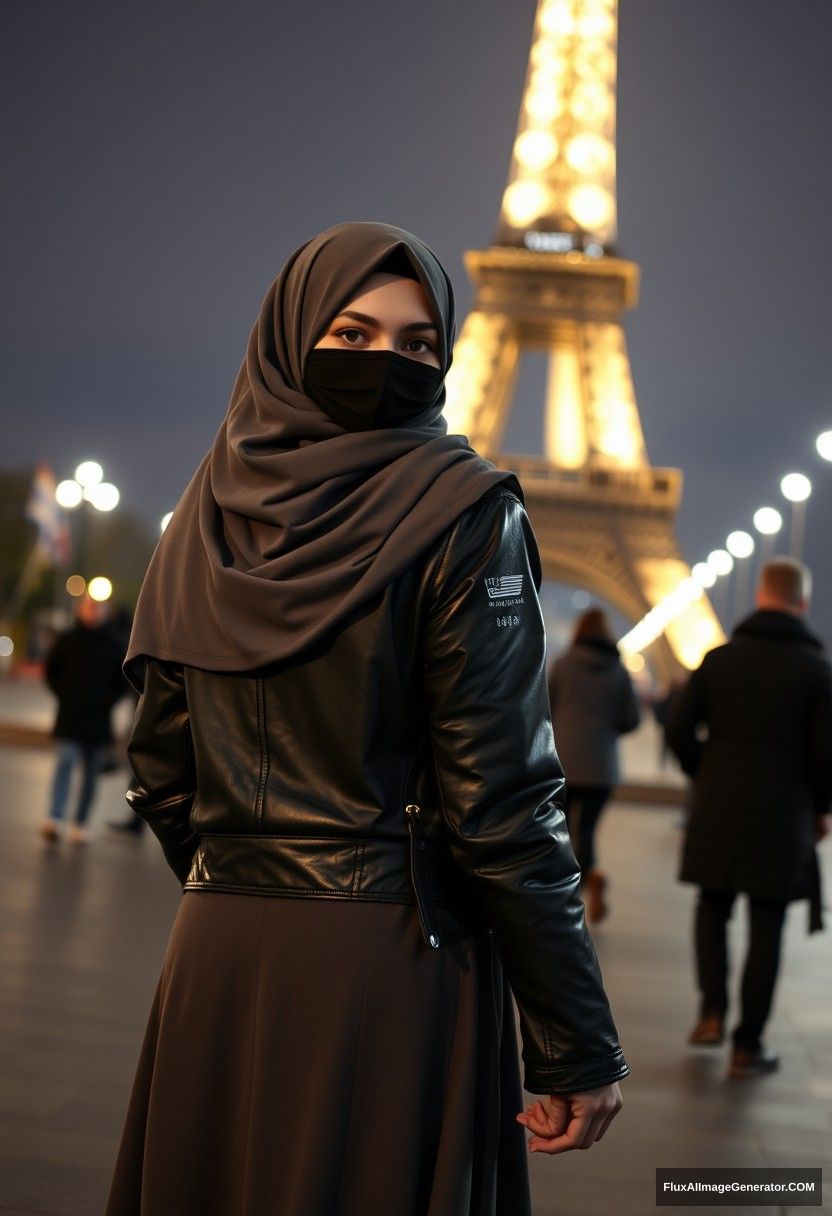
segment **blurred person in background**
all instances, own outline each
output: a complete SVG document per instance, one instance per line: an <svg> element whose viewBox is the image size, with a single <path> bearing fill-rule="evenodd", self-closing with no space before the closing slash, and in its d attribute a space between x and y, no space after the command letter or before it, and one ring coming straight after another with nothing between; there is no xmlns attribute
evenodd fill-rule
<svg viewBox="0 0 832 1216"><path fill-rule="evenodd" d="M549 698L558 750L566 777L565 796L570 835L577 859L581 867L588 919L595 924L609 913L606 899L607 877L596 866L595 833L612 791L620 779L618 737L639 727L640 707L631 679L623 666L608 617L600 608L591 607L577 618L570 647L551 664L548 679Z"/></svg>
<svg viewBox="0 0 832 1216"><path fill-rule="evenodd" d="M47 684L58 700L56 715L51 733L58 745L48 815L39 830L46 843L55 844L60 838L60 826L65 819L73 770L80 765L81 780L67 837L75 844L89 839L86 826L95 795L98 777L109 761L113 739L111 716L113 707L130 689L121 668L125 651L123 640L109 622L109 604L93 599L86 591L78 602L74 625L58 635L45 660L44 673Z"/></svg>
<svg viewBox="0 0 832 1216"><path fill-rule="evenodd" d="M812 589L808 567L790 558L778 557L764 564L756 596L756 611L738 624L727 643L710 651L689 679L667 722L667 741L693 783L690 818L684 840L679 879L699 886L693 933L701 1010L688 1042L702 1047L721 1044L728 1005L727 925L737 895L744 892L748 899L750 935L742 974L740 1015L733 1030L729 1074L740 1079L775 1070L779 1057L763 1043L762 1035L771 1009L780 960L782 930L789 901L810 900L809 932L822 928L820 882L816 844L828 831L828 813L832 791L832 669L821 644L804 622Z"/></svg>
<svg viewBox="0 0 832 1216"><path fill-rule="evenodd" d="M113 627L119 635L124 655L128 647L133 619L133 612L126 604L116 606L111 618ZM141 836L145 828L145 822L140 815L131 810L126 818L106 821L109 828L136 836ZM139 698L135 689L127 682L127 691L130 697L134 717ZM120 767L123 757L113 749L110 768Z"/></svg>

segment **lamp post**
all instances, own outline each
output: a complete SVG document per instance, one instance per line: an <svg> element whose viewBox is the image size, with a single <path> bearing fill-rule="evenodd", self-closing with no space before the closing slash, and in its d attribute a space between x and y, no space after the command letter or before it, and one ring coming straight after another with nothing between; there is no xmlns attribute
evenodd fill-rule
<svg viewBox="0 0 832 1216"><path fill-rule="evenodd" d="M818 453L824 460L832 462L832 430L821 433L816 440L816 449Z"/></svg>
<svg viewBox="0 0 832 1216"><path fill-rule="evenodd" d="M725 549L716 549L709 554L705 563L719 580L731 575L734 564L732 556ZM720 586L719 597L719 606L721 610L716 613L724 626L730 610L730 583L726 583L723 590ZM712 604L716 599L716 595L712 594Z"/></svg>
<svg viewBox="0 0 832 1216"><path fill-rule="evenodd" d="M806 503L811 493L812 486L809 478L800 473L794 472L783 477L781 481L781 491L786 499L792 504L790 538L790 553L792 557L799 559L802 553L803 539L805 528Z"/></svg>
<svg viewBox="0 0 832 1216"><path fill-rule="evenodd" d="M726 540L726 549L736 560L736 574L734 592L734 619L739 620L746 610L749 593L750 558L755 549L755 542L750 534L742 530L731 531Z"/></svg>
<svg viewBox="0 0 832 1216"><path fill-rule="evenodd" d="M115 484L103 482L103 469L96 461L84 461L76 468L74 477L60 482L54 491L57 503L69 511L80 508L79 513L76 539L78 572L86 579L88 575L89 523L90 510L107 511L114 509L121 497Z"/></svg>
<svg viewBox="0 0 832 1216"><path fill-rule="evenodd" d="M782 515L774 508L766 506L758 509L754 514L753 519L754 527L763 537L760 550L760 561L761 567L773 554L776 535L780 532L783 522Z"/></svg>

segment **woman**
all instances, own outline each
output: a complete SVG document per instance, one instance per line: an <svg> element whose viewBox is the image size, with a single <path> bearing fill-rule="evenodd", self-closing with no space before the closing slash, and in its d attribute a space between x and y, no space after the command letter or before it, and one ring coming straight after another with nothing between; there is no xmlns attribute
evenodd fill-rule
<svg viewBox="0 0 832 1216"><path fill-rule="evenodd" d="M631 681L621 662L609 621L604 611L594 606L577 618L570 648L551 665L548 680L551 713L558 743L558 751L566 776L565 802L571 840L582 871L589 920L594 923L603 919L609 911L605 895L609 880L596 866L595 835L602 813L619 778L618 737L639 727L640 709Z"/></svg>
<svg viewBox="0 0 832 1216"><path fill-rule="evenodd" d="M153 828L185 892L171 932L133 1086L105 1216L522 1216L530 1211L523 1127L532 1151L560 1152L599 1140L622 1103L617 1083L627 1072L578 899L578 871L558 801L562 783L546 701L539 559L517 478L478 456L441 416L455 327L451 284L434 254L417 237L389 225L347 222L321 233L294 252L266 295L222 425L158 543L141 590L124 669L141 694L128 751L136 774L127 799ZM526 1085L541 1098L523 1111L511 1004L503 967L521 1007ZM490 594L505 574L521 577L514 630L497 626L505 600Z"/></svg>

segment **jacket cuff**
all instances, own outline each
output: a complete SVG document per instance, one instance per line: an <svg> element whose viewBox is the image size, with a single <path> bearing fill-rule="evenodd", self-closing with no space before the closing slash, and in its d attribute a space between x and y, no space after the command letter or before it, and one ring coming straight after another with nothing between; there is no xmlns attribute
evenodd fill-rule
<svg viewBox="0 0 832 1216"><path fill-rule="evenodd" d="M526 1067L525 1072L524 1089L530 1093L559 1095L563 1096L598 1088L618 1081L629 1075L630 1070L619 1048L614 1052L587 1062L561 1066L537 1067Z"/></svg>
<svg viewBox="0 0 832 1216"><path fill-rule="evenodd" d="M191 793L184 796L175 796L153 806L141 806L138 798L132 799L128 790L127 800L155 834L161 845L165 859L182 884L187 880L193 858L201 837L190 827L189 814L195 795Z"/></svg>

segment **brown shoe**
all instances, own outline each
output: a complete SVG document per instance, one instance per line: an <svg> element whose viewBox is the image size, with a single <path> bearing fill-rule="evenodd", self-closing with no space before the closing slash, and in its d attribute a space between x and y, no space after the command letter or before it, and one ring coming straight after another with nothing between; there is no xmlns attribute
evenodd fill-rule
<svg viewBox="0 0 832 1216"><path fill-rule="evenodd" d="M779 1066L779 1057L770 1049L761 1045L758 1049L754 1050L735 1046L732 1051L728 1071L729 1078L746 1079L763 1075L776 1071Z"/></svg>
<svg viewBox="0 0 832 1216"><path fill-rule="evenodd" d="M722 1044L724 1037L724 1020L722 1016L715 1014L704 1016L699 1020L690 1033L688 1040L689 1044L700 1046L716 1046Z"/></svg>
<svg viewBox="0 0 832 1216"><path fill-rule="evenodd" d="M605 898L605 893L608 883L606 876L598 870L593 868L586 873L583 884L585 893L587 916L590 923L597 923L605 918L608 914L609 908Z"/></svg>
<svg viewBox="0 0 832 1216"><path fill-rule="evenodd" d="M57 843L60 839L60 834L55 822L51 819L46 819L41 824L39 830L40 834L46 843L52 844Z"/></svg>

